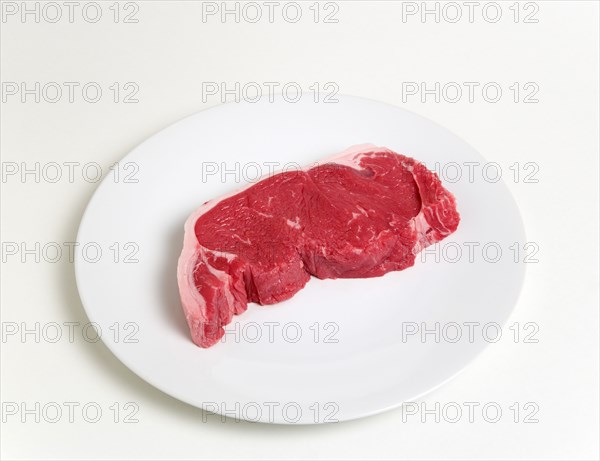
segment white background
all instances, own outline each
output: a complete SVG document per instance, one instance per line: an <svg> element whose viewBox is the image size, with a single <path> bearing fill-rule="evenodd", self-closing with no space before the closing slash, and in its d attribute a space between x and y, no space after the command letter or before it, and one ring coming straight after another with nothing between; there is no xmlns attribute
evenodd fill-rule
<svg viewBox="0 0 600 461"><path fill-rule="evenodd" d="M65 414L57 423L3 414L1 449L2 459L398 459L598 459L598 41L599 8L597 2L537 2L536 23L524 23L524 16L535 7L518 5L521 15L515 24L513 2L499 2L503 17L493 24L482 15L482 1L470 24L467 6L458 1L464 15L456 24L449 9L437 24L433 15L402 17L403 2L338 2L337 23L315 22L308 3L303 4L303 18L291 25L277 9L273 24L265 17L257 23L214 16L203 22L201 2L141 1L135 23L123 23L124 4L117 24L110 2L102 3L103 17L96 23L85 22L79 5L71 24L64 6L62 19L52 24L44 18L7 16L1 24L1 82L42 82L98 82L105 92L97 104L86 103L77 89L72 104L65 93L58 103L3 94L1 136L2 162L27 163L99 162L105 169L154 132L190 114L220 103L220 95L202 98L202 82L241 82L297 82L306 92L313 82L338 84L340 92L388 102L415 111L456 132L490 160L500 163L523 215L529 240L539 244L538 264L529 264L524 290L510 322L534 322L539 325L538 344L504 341L490 346L464 373L423 400L428 408L453 402L496 402L505 412L498 423L488 423L477 411L472 424L465 416L457 423L404 416L401 409L353 422L311 427L273 426L202 417L200 411L159 392L130 372L100 343L62 340L54 344L32 336L2 336L2 402L26 403L29 407L50 402L96 402L104 411L99 423L87 423L76 409L73 424ZM2 179L2 242L74 242L80 217L96 186L76 174L74 182L21 181L18 175ZM73 265L65 258L55 263L2 255L2 323L87 322L74 283ZM497 82L504 91L498 103L487 102L477 90L472 104L465 93L459 102L403 95L403 82L427 82L429 89L437 82ZM538 183L515 183L507 167L515 162L539 164ZM138 84L137 103L115 103L109 86L116 82ZM510 405L531 402L538 406L537 423L514 422ZM513 82L537 84L537 103L514 102ZM138 405L137 423L125 424L123 405L129 401ZM113 402L121 407L119 422L114 422Z"/></svg>

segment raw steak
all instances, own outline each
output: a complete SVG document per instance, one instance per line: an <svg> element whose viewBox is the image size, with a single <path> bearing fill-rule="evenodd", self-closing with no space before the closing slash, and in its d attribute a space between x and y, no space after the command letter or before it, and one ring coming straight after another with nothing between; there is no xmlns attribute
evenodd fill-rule
<svg viewBox="0 0 600 461"><path fill-rule="evenodd" d="M276 174L232 194L206 202L191 215L185 225L184 247L178 262L178 280L181 300L194 343L202 347L213 346L224 334L223 326L231 322L233 316L246 311L247 303L272 304L288 299L305 286L311 275L322 279L375 277L412 266L418 252L456 230L459 220L453 195L443 187L437 175L415 160L382 147L362 145L353 147L311 168Z"/></svg>

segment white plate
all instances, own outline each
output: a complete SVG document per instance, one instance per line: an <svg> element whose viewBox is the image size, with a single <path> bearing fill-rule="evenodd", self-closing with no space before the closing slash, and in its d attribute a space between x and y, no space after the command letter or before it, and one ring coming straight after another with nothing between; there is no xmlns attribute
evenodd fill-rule
<svg viewBox="0 0 600 461"><path fill-rule="evenodd" d="M80 248L88 244L85 259L80 252L75 262L78 289L89 319L100 327L104 342L121 361L143 379L172 396L206 410L253 421L305 424L354 419L393 408L432 390L457 374L497 335L495 323L503 326L516 302L524 276L524 264L514 262L514 242L522 247L525 240L522 222L516 205L504 183L483 180L482 167L486 161L468 144L435 123L394 106L354 97L339 96L339 103L314 103L311 95L294 104L282 100L222 105L181 120L142 143L122 160L118 181L113 174L103 181L87 207L77 236ZM200 349L191 342L179 301L176 274L177 260L182 246L183 222L202 202L238 188L275 162L277 166L306 165L354 145L368 142L387 147L425 162L430 168L455 162L462 167L462 179L444 185L455 194L462 220L457 232L434 248L412 268L378 278L322 281L314 279L289 301L268 307L252 305L228 327L225 342L208 349ZM435 329L438 323L441 336L410 334L412 330ZM469 178L466 162L477 162L474 178ZM233 173L208 175L215 168L239 172L239 179ZM449 179L454 180L456 164L445 170ZM497 248L503 249L499 261L492 263ZM102 248L102 255L96 263L95 248ZM460 247L463 256L451 263ZM489 168L486 175L492 179L495 168ZM463 337L453 343L458 331ZM474 247L472 259L467 252Z"/></svg>

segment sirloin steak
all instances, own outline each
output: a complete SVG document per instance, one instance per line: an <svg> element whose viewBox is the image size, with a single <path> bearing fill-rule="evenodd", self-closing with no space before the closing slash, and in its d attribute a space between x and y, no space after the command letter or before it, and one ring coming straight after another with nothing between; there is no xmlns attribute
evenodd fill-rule
<svg viewBox="0 0 600 461"><path fill-rule="evenodd" d="M178 264L178 281L182 305L194 343L201 347L211 347L224 335L224 326L247 309L247 303L272 304L288 299L305 286L311 275L322 279L375 277L412 266L418 252L455 231L460 220L453 195L443 187L437 175L415 160L382 147L360 144L305 170L279 173L231 194L204 203L190 216L185 225L184 245Z"/></svg>

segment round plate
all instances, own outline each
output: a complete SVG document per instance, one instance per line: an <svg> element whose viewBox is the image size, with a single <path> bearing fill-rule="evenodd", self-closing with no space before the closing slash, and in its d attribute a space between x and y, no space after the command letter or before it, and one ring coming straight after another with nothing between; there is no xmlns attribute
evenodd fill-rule
<svg viewBox="0 0 600 461"><path fill-rule="evenodd" d="M89 203L78 232L79 252L75 264L77 283L84 308L110 350L135 373L164 392L207 411L253 421L298 424L310 424L354 419L394 408L433 389L459 373L488 343L493 342L516 302L524 276L524 266L517 251L526 242L520 213L505 184L497 180L497 167L487 163L472 147L439 125L400 108L360 98L340 96L337 103L315 103L311 94L294 103L264 100L254 103L229 103L196 114L178 122L148 139L125 157L114 174L105 178ZM356 144L371 143L408 155L439 171L446 187L455 194L462 221L456 233L420 254L413 268L372 279L313 280L290 300L267 307L252 305L228 326L223 341L206 350L192 344L179 300L175 266L182 247L184 220L199 204L255 181L259 175L311 164Z"/></svg>

